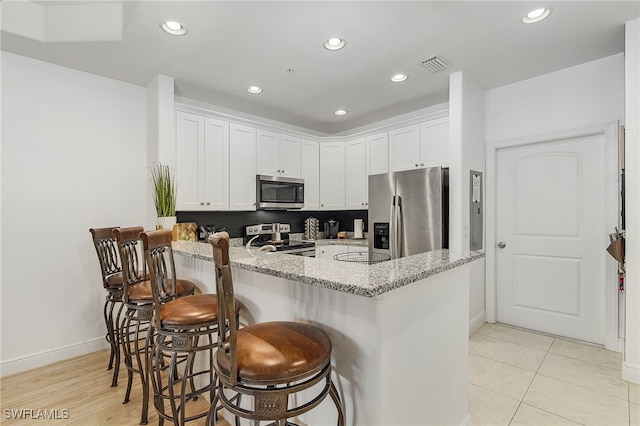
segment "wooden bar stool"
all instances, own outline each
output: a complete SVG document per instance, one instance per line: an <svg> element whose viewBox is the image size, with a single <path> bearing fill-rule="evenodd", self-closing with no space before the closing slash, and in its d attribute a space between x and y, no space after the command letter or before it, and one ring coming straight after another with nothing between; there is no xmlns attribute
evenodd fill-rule
<svg viewBox="0 0 640 426"><path fill-rule="evenodd" d="M140 376L143 393L142 402L141 424L148 424L149 385L147 363L149 342L152 338L149 327L153 312L153 296L150 279L142 253L140 233L144 231L143 227L130 227L113 229L117 241L122 267L124 289L122 299L125 309L119 331L120 344L123 349L124 359L128 375L127 387L123 403L129 403L134 373ZM177 297L193 295L195 291L194 283L184 280L177 280Z"/></svg>
<svg viewBox="0 0 640 426"><path fill-rule="evenodd" d="M271 421L280 426L288 425L287 419L301 415L317 406L330 394L338 412L337 425L344 426L344 415L341 401L331 378L331 341L324 331L308 324L293 322L265 322L237 329L236 317L228 314L233 311L234 293L229 258L229 236L225 231L210 236L209 241L213 247L217 288L220 304L218 308L218 348L213 365L219 380L219 388L213 401L207 422L213 424L218 399L224 408L236 417L236 425L239 417L252 420L256 426L262 421ZM305 402L295 394L308 389ZM250 397L243 405L243 396Z"/></svg>
<svg viewBox="0 0 640 426"><path fill-rule="evenodd" d="M118 227L107 227L105 228L92 228L89 230L92 235L94 245L99 260L103 284L104 288L107 293L103 310L104 319L107 330L106 339L109 343L111 348L107 370L114 368L111 387L117 386L120 362L120 354L118 332L119 317L122 310L123 278L116 240L113 230ZM118 310L114 318L114 313L116 304L121 304Z"/></svg>
<svg viewBox="0 0 640 426"><path fill-rule="evenodd" d="M216 383L212 366L214 352L216 347L214 336L217 332L217 317L218 301L216 295L202 294L178 298L172 283L176 282L175 266L171 244L172 239L171 230L141 232L146 262L151 276L154 311L151 325L155 334L149 356L149 369L154 391L154 405L158 413L160 426L166 419L177 425L182 425L186 422L205 417L209 410L187 414L187 403L208 392L210 400L214 399ZM206 355L205 367L197 370L194 362L196 354ZM167 410L165 403L169 405Z"/></svg>

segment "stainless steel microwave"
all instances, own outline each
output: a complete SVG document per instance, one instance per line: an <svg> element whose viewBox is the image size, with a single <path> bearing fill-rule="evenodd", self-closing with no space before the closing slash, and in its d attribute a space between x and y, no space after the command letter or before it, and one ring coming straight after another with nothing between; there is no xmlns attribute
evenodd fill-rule
<svg viewBox="0 0 640 426"><path fill-rule="evenodd" d="M294 209L300 209L304 207L304 179L275 176L257 175L256 180L256 192L257 196L256 207L259 209L281 210Z"/></svg>

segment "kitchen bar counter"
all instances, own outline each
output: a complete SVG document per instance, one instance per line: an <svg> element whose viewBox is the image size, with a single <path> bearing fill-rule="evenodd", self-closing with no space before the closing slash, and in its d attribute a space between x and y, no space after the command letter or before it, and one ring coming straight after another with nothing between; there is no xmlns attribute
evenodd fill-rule
<svg viewBox="0 0 640 426"><path fill-rule="evenodd" d="M484 256L482 251L467 252L450 250L438 250L370 265L349 262L298 256L281 252L261 252L256 249L247 250L243 247L230 247L230 262L233 267L257 272L307 284L367 297L373 297L407 285L468 263ZM175 252L182 255L212 262L212 246L208 243L177 241L172 244ZM358 241L362 244L362 240L318 240L318 246L334 244L352 245L353 241Z"/></svg>
<svg viewBox="0 0 640 426"><path fill-rule="evenodd" d="M343 403L346 424L357 426L418 425L469 425L467 364L468 360L469 302L470 275L478 272L483 253L441 250L371 265L337 261L330 258L312 258L277 252L261 252L256 249L245 250L240 239L232 242L230 253L235 296L241 305L240 324L253 324L266 321L299 321L313 324L326 332L332 343L332 375ZM202 293L216 292L211 244L179 241L173 244L178 277L194 281ZM335 408L329 398L305 415L289 420L297 424L318 425L336 424ZM343 244L354 246L349 240L321 240L316 242L320 252L327 245ZM231 424L234 420L224 411L223 415Z"/></svg>

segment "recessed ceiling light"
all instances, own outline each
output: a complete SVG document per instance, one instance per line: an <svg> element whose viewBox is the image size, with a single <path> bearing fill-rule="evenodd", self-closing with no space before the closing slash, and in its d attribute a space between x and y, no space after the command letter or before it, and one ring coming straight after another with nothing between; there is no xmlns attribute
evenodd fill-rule
<svg viewBox="0 0 640 426"><path fill-rule="evenodd" d="M407 80L408 78L409 77L405 74L395 74L389 79L393 82L402 82Z"/></svg>
<svg viewBox="0 0 640 426"><path fill-rule="evenodd" d="M176 21L172 20L168 20L161 22L160 27L166 32L173 35L181 36L186 34L186 28L180 23Z"/></svg>
<svg viewBox="0 0 640 426"><path fill-rule="evenodd" d="M324 48L328 50L332 50L332 51L341 49L346 45L346 41L340 38L334 37L336 38L331 38L324 43Z"/></svg>
<svg viewBox="0 0 640 426"><path fill-rule="evenodd" d="M346 115L348 111L344 109L339 109L334 112L334 114L337 116L342 116Z"/></svg>
<svg viewBox="0 0 640 426"><path fill-rule="evenodd" d="M258 94L262 92L264 90L258 86L249 86L246 90L250 93L254 94Z"/></svg>
<svg viewBox="0 0 640 426"><path fill-rule="evenodd" d="M539 8L534 10L533 10L527 14L528 15L522 19L523 23L528 24L535 23L540 21L548 17L552 10L548 8Z"/></svg>

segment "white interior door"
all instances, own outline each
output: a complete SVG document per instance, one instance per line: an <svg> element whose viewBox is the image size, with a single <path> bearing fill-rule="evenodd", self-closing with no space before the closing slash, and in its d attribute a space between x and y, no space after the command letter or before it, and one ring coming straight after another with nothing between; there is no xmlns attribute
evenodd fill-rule
<svg viewBox="0 0 640 426"><path fill-rule="evenodd" d="M497 321L508 324L596 343L603 344L605 339L605 322L606 246L607 242L605 181L606 167L605 135L598 134L497 150L496 194L497 198L496 227Z"/></svg>

